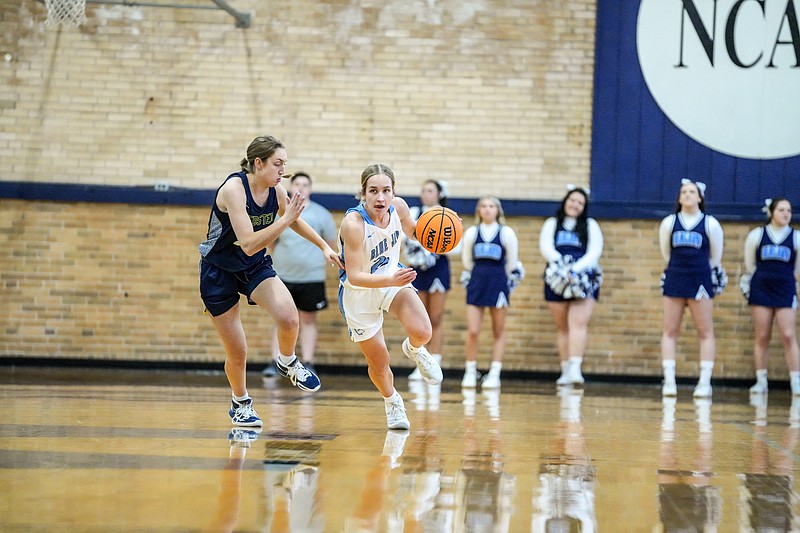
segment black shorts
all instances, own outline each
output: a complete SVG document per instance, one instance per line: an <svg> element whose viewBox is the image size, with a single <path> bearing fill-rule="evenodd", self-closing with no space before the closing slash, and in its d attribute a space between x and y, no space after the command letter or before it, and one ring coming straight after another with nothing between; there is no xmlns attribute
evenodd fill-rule
<svg viewBox="0 0 800 533"><path fill-rule="evenodd" d="M271 257L265 256L264 260L246 271L232 272L224 270L201 259L200 264L200 293L206 308L212 316L218 316L228 311L238 303L241 294L247 296L249 305L257 305L249 298L253 291L266 279L276 276L276 272L272 267Z"/></svg>
<svg viewBox="0 0 800 533"><path fill-rule="evenodd" d="M321 282L297 283L289 283L283 282L291 294L295 304L298 310L306 312L314 312L322 310L328 307L328 302L326 298L325 283Z"/></svg>

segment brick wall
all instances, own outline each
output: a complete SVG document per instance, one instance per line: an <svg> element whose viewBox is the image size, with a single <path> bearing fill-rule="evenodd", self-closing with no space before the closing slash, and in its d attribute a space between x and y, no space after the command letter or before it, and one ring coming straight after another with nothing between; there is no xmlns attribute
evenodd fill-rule
<svg viewBox="0 0 800 533"><path fill-rule="evenodd" d="M208 212L206 208L32 202L1 200L0 209L0 286L2 290L0 355L147 361L221 362L225 355L208 318L203 315L197 287L197 244L203 239ZM662 312L657 280L663 267L657 244L657 221L601 221L606 244L602 260L606 280L591 325L585 371L592 373L649 376L660 375L659 348ZM558 366L552 323L542 295L541 273L545 265L538 253L538 235L543 218L510 218L509 223L518 233L528 277L514 294L508 324L509 338L505 368L555 372ZM725 265L731 277L731 287L716 301L715 318L719 355L715 376L740 378L752 375L752 333L748 308L734 284L748 225L726 223ZM335 304L320 314L319 364L363 365L362 356L346 336L346 328ZM445 367L462 367L465 325L464 290L456 284L447 301ZM242 311L253 363L264 362L270 348L271 319L257 307L244 306ZM698 369L697 340L687 313L679 344L679 375L695 375ZM395 319L387 318L386 335L397 366L409 366L398 349L404 336ZM774 342L771 361L775 378L786 374L778 341ZM481 366L488 366L490 339L488 316L482 337ZM330 269L327 295L335 303L336 293L335 271ZM456 262L453 275L456 280L462 268ZM343 213L335 213L337 224Z"/></svg>
<svg viewBox="0 0 800 533"><path fill-rule="evenodd" d="M88 4L86 23L79 29L46 28L46 7L38 1L0 2L0 180L145 186L164 180L175 186L212 189L237 165L252 137L266 132L286 142L292 170L303 168L314 174L316 192L349 193L357 189L357 177L366 165L379 160L395 167L401 195L416 195L423 180L432 177L449 180L454 197L475 197L488 193L515 199L559 199L566 183L588 184L594 48L594 0L516 2L508 0L420 2L236 1L236 8L253 14L253 26L242 30L222 11ZM117 205L0 200L0 355L156 361L221 361L222 347L202 311L197 292L196 245L204 236L208 208L126 205L123 197ZM656 284L662 267L656 244L657 221L602 221L607 244L603 260L607 280L592 325L586 371L657 376L661 310ZM557 370L554 336L537 277L544 266L535 249L541 218L511 219L519 233L529 277L513 297L507 363L509 369ZM750 376L751 333L747 309L735 289L718 299L716 318L720 355L717 376ZM320 363L362 364L334 307L321 314ZM448 303L446 366L460 367L464 332L462 288L456 286ZM243 311L254 361L267 354L269 320L252 307ZM680 344L679 374L697 373L697 344L688 322ZM726 223L726 267L735 271L747 226ZM387 337L396 348L403 336L390 319ZM777 349L772 359L776 377L785 371ZM328 296L335 297L333 271Z"/></svg>
<svg viewBox="0 0 800 533"><path fill-rule="evenodd" d="M227 171L236 170L248 143L258 134L269 133L286 142L292 168L313 171L319 192L353 193L361 170L374 161L389 163L416 195L419 184L431 176L449 180L454 191L540 199L560 197L565 182L588 182L594 36L594 0L512 2L508 0L420 2L402 0L371 2L237 0L236 8L254 15L250 29L237 29L232 18L222 11L88 4L86 23L78 29L47 28L45 4L32 0L0 3L0 179L151 186L160 179L184 187L214 188Z"/></svg>

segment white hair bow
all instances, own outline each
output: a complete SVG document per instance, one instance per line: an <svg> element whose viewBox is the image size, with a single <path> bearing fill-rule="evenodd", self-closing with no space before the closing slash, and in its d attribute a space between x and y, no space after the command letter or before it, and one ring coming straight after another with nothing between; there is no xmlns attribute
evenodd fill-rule
<svg viewBox="0 0 800 533"><path fill-rule="evenodd" d="M577 189L580 189L586 193L586 195L591 195L591 189L590 189L586 187L579 187L569 182L566 186L567 191L571 192Z"/></svg>
<svg viewBox="0 0 800 533"><path fill-rule="evenodd" d="M439 195L440 199L448 197L448 182L444 180L436 180L441 190Z"/></svg>
<svg viewBox="0 0 800 533"><path fill-rule="evenodd" d="M765 213L768 213L772 203L772 198L768 198L764 200L764 205L761 210Z"/></svg>
<svg viewBox="0 0 800 533"><path fill-rule="evenodd" d="M695 184L700 192L700 196L704 198L706 189L706 184L703 182L695 181L684 177L681 181L681 185L691 184Z"/></svg>

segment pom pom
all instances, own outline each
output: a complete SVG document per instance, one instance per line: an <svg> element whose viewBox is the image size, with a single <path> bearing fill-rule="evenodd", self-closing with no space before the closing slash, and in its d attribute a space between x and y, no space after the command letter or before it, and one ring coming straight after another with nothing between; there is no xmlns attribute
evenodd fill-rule
<svg viewBox="0 0 800 533"><path fill-rule="evenodd" d="M432 267L436 264L437 259L436 255L424 249L418 241L410 239L406 241L406 250L405 250L408 266L424 271Z"/></svg>
<svg viewBox="0 0 800 533"><path fill-rule="evenodd" d="M461 273L460 279L460 283L463 287L467 287L471 279L471 271L466 270Z"/></svg>
<svg viewBox="0 0 800 533"><path fill-rule="evenodd" d="M602 269L599 265L575 272L570 269L574 263L571 256L565 256L560 259L549 264L545 272L545 281L553 292L565 299L585 298L594 293L602 285L603 277Z"/></svg>
<svg viewBox="0 0 800 533"><path fill-rule="evenodd" d="M524 267L520 261L517 261L515 268L511 271L508 277L508 286L510 291L514 290L524 278L526 273Z"/></svg>
<svg viewBox="0 0 800 533"><path fill-rule="evenodd" d="M711 270L712 285L714 294L718 295L722 293L726 287L728 282L728 278L724 268L720 266L714 266Z"/></svg>
<svg viewBox="0 0 800 533"><path fill-rule="evenodd" d="M564 291L569 284L570 280L569 272L572 261L572 256L563 256L556 260L548 263L544 276L544 281L553 292L559 296L563 295Z"/></svg>
<svg viewBox="0 0 800 533"><path fill-rule="evenodd" d="M749 301L750 290L750 286L752 278L752 273L745 273L740 276L739 287L745 299Z"/></svg>

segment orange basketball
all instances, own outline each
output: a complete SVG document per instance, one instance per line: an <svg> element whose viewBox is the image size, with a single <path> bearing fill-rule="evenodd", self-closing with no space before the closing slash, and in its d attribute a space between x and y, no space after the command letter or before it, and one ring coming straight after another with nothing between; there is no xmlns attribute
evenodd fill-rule
<svg viewBox="0 0 800 533"><path fill-rule="evenodd" d="M443 207L435 207L424 212L419 218L416 225L416 235L419 242L426 250L438 254L443 254L451 251L457 246L463 236L463 226L457 213L450 209Z"/></svg>

